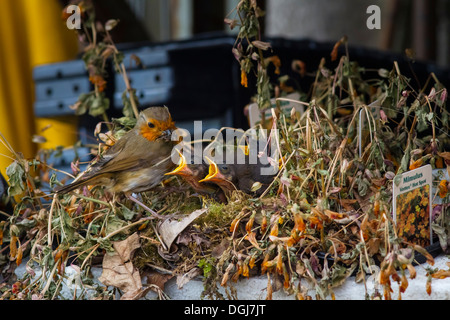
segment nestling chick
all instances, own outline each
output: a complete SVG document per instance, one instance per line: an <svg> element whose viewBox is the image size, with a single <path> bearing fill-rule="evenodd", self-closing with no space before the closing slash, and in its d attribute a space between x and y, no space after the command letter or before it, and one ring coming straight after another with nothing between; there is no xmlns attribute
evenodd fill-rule
<svg viewBox="0 0 450 320"><path fill-rule="evenodd" d="M177 150L180 157L180 160L177 168L170 172L166 173L166 175L173 175L180 176L184 180L197 192L202 195L210 196L221 202L225 202L226 198L221 189L217 185L213 183L204 182L198 182L207 176L209 166L205 162L190 164L187 163L186 159L182 153Z"/></svg>
<svg viewBox="0 0 450 320"><path fill-rule="evenodd" d="M211 160L210 159L209 174L199 182L212 182L218 185L227 195L231 194L234 190L240 190L246 193L258 196L261 195L273 180L275 174L275 170L270 170L271 174L262 174L262 168L270 169L270 164L267 162L265 163L259 159L256 164L251 164L249 160L249 155L244 155L245 163L239 164L236 156L234 163L226 164L228 163L218 164ZM261 183L261 187L253 192L252 188L256 182ZM237 155L240 152L238 148L235 154Z"/></svg>

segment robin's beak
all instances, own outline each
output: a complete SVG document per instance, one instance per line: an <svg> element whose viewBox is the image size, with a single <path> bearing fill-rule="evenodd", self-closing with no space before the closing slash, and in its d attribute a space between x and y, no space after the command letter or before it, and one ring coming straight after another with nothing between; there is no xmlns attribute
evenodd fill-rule
<svg viewBox="0 0 450 320"><path fill-rule="evenodd" d="M160 137L158 138L164 140L168 141L171 140L172 132L171 128L166 130L162 131Z"/></svg>
<svg viewBox="0 0 450 320"><path fill-rule="evenodd" d="M180 157L180 160L177 167L172 171L165 174L166 175L176 175L185 176L192 175L192 171L191 170L187 165L186 160L183 154L178 151L180 150L177 150L178 153Z"/></svg>
<svg viewBox="0 0 450 320"><path fill-rule="evenodd" d="M203 179L198 182L220 182L225 180L226 181L227 180L225 176L220 172L216 163L208 158L206 159L210 162L208 175Z"/></svg>

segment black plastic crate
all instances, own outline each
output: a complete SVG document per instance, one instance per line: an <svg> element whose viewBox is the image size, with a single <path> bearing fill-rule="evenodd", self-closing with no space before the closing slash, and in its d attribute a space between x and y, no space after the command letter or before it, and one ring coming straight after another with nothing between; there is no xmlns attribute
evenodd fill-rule
<svg viewBox="0 0 450 320"><path fill-rule="evenodd" d="M163 43L120 44L118 48L126 55L124 60L128 76L140 102L140 109L153 105L167 105L177 123L189 124L194 120L211 121L214 125L247 128L248 124L243 111L245 106L256 92L255 79L250 75L248 89L240 85L240 68L231 51L235 41L235 37L224 35L213 35L189 40ZM36 87L35 116L53 116L74 113L68 107L69 103L74 103L80 93L88 89L89 81L81 59L73 61L36 67L34 73ZM304 61L308 72L315 72L322 58L326 59L326 66L331 69L337 66L338 61L331 62L330 55L335 43L321 43L309 40L288 40L281 38L269 38L272 48L266 55L278 55L282 61L281 74L289 74L300 86L303 91L308 91L314 79L310 77L301 77L291 69L291 60L298 59ZM446 87L450 87L450 70L427 62L410 62L405 56L388 52L349 46L350 59L369 69L385 68L389 70L393 68L394 61L398 62L402 74L412 79L411 85L417 88L423 85L432 71ZM122 104L121 98L125 87L122 77L110 68L108 87L106 92L111 103L110 116L121 116ZM89 127L87 131L91 130L98 120L90 118L81 121L81 125ZM136 65L130 56L134 54L140 58L142 65ZM345 53L342 45L339 52Z"/></svg>

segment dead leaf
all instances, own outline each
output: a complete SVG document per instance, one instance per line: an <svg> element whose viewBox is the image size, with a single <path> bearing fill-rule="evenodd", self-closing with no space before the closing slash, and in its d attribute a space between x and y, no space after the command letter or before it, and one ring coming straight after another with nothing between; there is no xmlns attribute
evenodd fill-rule
<svg viewBox="0 0 450 320"><path fill-rule="evenodd" d="M155 271L150 271L146 273L147 281L147 285L150 286L154 285L157 286L162 292L164 289L165 283L173 277L173 275L169 274L163 274L159 272Z"/></svg>
<svg viewBox="0 0 450 320"><path fill-rule="evenodd" d="M119 22L119 20L112 19L108 20L105 24L105 29L106 31L110 31L116 27Z"/></svg>
<svg viewBox="0 0 450 320"><path fill-rule="evenodd" d="M336 43L335 44L332 51L330 55L331 57L331 61L333 61L337 60L338 52L338 48L343 44L347 42L347 37L343 37Z"/></svg>
<svg viewBox="0 0 450 320"><path fill-rule="evenodd" d="M142 281L138 270L132 264L131 259L133 252L140 246L138 233L134 233L126 239L122 241L117 241L113 242L114 253L105 255L103 261L103 266L102 264L103 271L98 280L106 286L113 286L120 289L124 293L121 298L121 300L129 300L137 297L142 290Z"/></svg>
<svg viewBox="0 0 450 320"><path fill-rule="evenodd" d="M432 255L424 248L419 245L417 245L413 244L414 250L415 250L421 254L426 258L426 262L432 266L434 265L434 259Z"/></svg>
<svg viewBox="0 0 450 320"><path fill-rule="evenodd" d="M236 19L232 19L226 18L225 17L224 22L229 25L231 31L232 29L233 31L233 28L237 25L238 21Z"/></svg>
<svg viewBox="0 0 450 320"><path fill-rule="evenodd" d="M203 243L203 245L208 247L211 243L210 242L205 235L194 227L190 226L181 232L178 237L175 241L176 244L181 244L187 246L191 243L195 242L197 246L201 246Z"/></svg>
<svg viewBox="0 0 450 320"><path fill-rule="evenodd" d="M219 244L212 249L211 253L212 257L218 258L222 256L222 255L229 246L229 242L227 239L223 239L220 244Z"/></svg>
<svg viewBox="0 0 450 320"><path fill-rule="evenodd" d="M377 253L378 253L381 242L381 239L377 238L371 238L367 243L368 248L368 252L371 256L376 254Z"/></svg>
<svg viewBox="0 0 450 320"><path fill-rule="evenodd" d="M265 42L257 40L253 41L252 40L252 45L253 45L257 48L258 48L262 50L266 50L270 48L271 46L272 45L268 42Z"/></svg>
<svg viewBox="0 0 450 320"><path fill-rule="evenodd" d="M450 277L450 270L443 270L441 269L435 272L431 275L434 278L439 279L443 279L449 277Z"/></svg>
<svg viewBox="0 0 450 320"><path fill-rule="evenodd" d="M193 268L184 274L182 275L178 275L176 279L176 283L179 290L180 289L187 283L192 279L200 275L200 269L195 267L196 268Z"/></svg>
<svg viewBox="0 0 450 320"><path fill-rule="evenodd" d="M175 218L169 219L166 220L159 225L158 230L160 234L162 240L166 248L170 248L173 242L182 231L197 218L205 212L207 211L206 207L205 209L201 209L194 211L190 214L184 217L180 220L176 220Z"/></svg>
<svg viewBox="0 0 450 320"><path fill-rule="evenodd" d="M254 247L260 250L262 250L259 246L257 241L256 238L256 233L254 232L252 232L250 233L245 236L245 239L249 241Z"/></svg>

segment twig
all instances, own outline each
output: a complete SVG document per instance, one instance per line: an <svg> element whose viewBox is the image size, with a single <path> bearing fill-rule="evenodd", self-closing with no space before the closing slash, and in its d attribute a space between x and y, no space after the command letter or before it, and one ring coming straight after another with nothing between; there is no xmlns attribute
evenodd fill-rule
<svg viewBox="0 0 450 320"><path fill-rule="evenodd" d="M53 240L52 235L52 224L53 212L55 204L55 203L57 200L57 194L55 193L53 197L53 199L49 213L48 220L48 246L51 247L52 247Z"/></svg>
<svg viewBox="0 0 450 320"><path fill-rule="evenodd" d="M44 296L45 296L46 291L47 291L51 284L57 267L58 265L56 262L48 278L45 286L41 292L41 295Z"/></svg>

